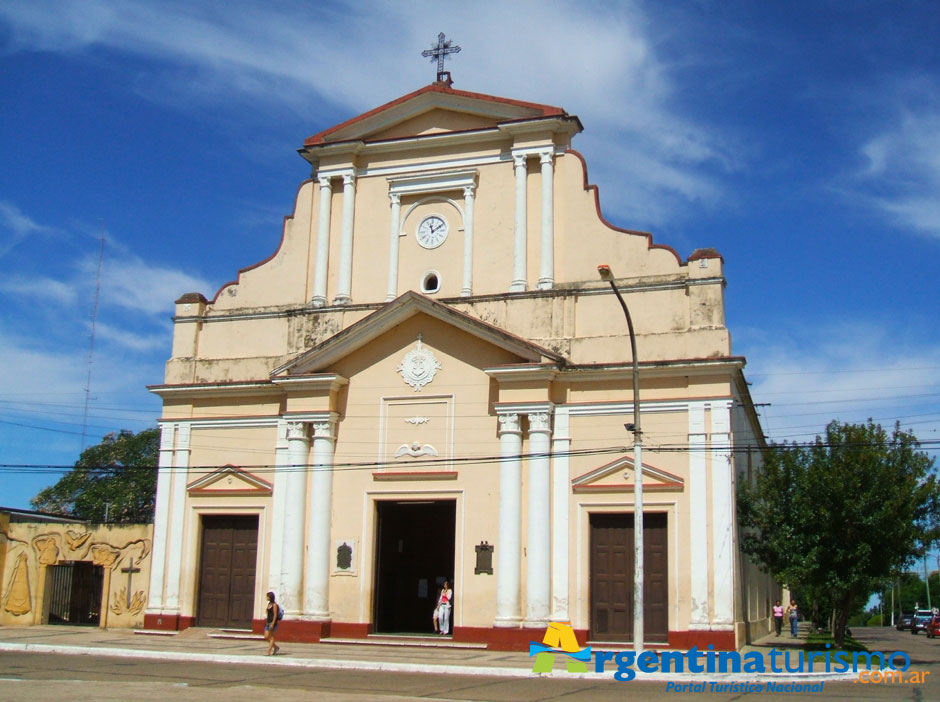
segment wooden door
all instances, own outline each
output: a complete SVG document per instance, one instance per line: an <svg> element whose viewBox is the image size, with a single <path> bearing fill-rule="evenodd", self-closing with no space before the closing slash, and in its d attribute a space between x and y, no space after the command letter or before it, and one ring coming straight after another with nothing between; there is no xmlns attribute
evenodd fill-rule
<svg viewBox="0 0 940 702"><path fill-rule="evenodd" d="M591 514L590 587L591 639L601 641L631 641L633 637L634 514ZM668 582L667 515L662 513L646 513L644 517L644 639L649 642L668 642Z"/></svg>
<svg viewBox="0 0 940 702"><path fill-rule="evenodd" d="M257 516L203 516L203 534L201 554L199 603L196 620L200 626L249 628L253 618L254 594L258 524Z"/></svg>

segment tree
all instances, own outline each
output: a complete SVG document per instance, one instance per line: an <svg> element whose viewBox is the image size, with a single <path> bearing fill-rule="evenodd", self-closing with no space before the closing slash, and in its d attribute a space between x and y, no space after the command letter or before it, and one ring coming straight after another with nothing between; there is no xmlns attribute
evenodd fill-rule
<svg viewBox="0 0 940 702"><path fill-rule="evenodd" d="M65 475L55 484L40 491L31 501L34 508L43 511L67 515L98 522L127 523L146 523L152 521L155 497L159 443L159 430L151 427L136 434L128 430L107 434L100 444L85 449L71 471Z"/></svg>
<svg viewBox="0 0 940 702"><path fill-rule="evenodd" d="M816 603L819 612L832 611L831 628L837 645L843 645L846 619L859 602L866 602L870 594L884 588L940 535L940 487L933 472L933 460L920 450L915 437L896 426L891 435L870 420L865 424L829 423L825 434L809 446L772 444L765 454L763 467L753 484L739 484L738 503L742 548L782 583Z"/></svg>

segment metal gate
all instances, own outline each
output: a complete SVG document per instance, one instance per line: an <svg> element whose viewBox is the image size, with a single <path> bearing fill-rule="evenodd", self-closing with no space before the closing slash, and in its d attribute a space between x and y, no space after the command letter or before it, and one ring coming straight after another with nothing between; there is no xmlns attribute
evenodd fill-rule
<svg viewBox="0 0 940 702"><path fill-rule="evenodd" d="M48 624L99 625L104 575L104 568L89 562L71 562L52 566L50 602Z"/></svg>

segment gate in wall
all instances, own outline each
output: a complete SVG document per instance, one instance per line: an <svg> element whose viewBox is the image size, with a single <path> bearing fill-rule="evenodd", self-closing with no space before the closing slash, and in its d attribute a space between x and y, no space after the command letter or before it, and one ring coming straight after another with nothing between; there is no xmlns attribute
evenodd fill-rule
<svg viewBox="0 0 940 702"><path fill-rule="evenodd" d="M89 562L76 561L51 566L49 624L89 625L96 626L100 624L100 619L104 574L104 568Z"/></svg>

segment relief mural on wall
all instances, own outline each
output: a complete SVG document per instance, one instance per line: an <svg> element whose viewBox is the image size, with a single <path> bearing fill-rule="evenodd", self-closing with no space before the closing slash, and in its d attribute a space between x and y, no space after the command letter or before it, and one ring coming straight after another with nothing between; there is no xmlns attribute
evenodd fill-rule
<svg viewBox="0 0 940 702"><path fill-rule="evenodd" d="M33 624L42 603L36 600L41 567L76 561L88 561L111 572L107 606L115 616L129 615L117 621L118 625L135 626L137 622L129 618L141 614L146 604L149 575L149 560L152 546L151 525L118 526L114 527L19 522L0 525L0 538L5 544L5 556L0 563L0 572L4 577L4 589L0 603L0 624Z"/></svg>

